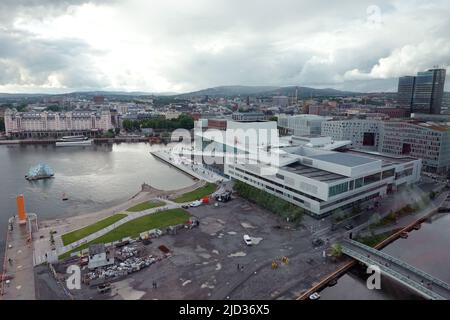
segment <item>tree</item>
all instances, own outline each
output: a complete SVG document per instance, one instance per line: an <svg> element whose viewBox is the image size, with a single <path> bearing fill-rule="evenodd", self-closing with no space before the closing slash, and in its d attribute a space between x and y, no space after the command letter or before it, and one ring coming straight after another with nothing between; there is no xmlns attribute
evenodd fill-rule
<svg viewBox="0 0 450 320"><path fill-rule="evenodd" d="M371 223L371 224L375 224L375 225L380 223L381 219L380 215L378 214L380 213L375 212L371 217L370 219Z"/></svg>
<svg viewBox="0 0 450 320"><path fill-rule="evenodd" d="M335 257L339 257L341 256L343 252L342 253L342 248L341 244L337 243L336 243L331 246L331 256Z"/></svg>
<svg viewBox="0 0 450 320"><path fill-rule="evenodd" d="M62 107L61 107L57 105L51 105L46 108L47 111L58 112L62 111Z"/></svg>
<svg viewBox="0 0 450 320"><path fill-rule="evenodd" d="M131 131L133 126L132 120L126 119L122 121L122 127L127 131Z"/></svg>
<svg viewBox="0 0 450 320"><path fill-rule="evenodd" d="M5 131L5 127L4 118L0 118L0 132L4 132Z"/></svg>

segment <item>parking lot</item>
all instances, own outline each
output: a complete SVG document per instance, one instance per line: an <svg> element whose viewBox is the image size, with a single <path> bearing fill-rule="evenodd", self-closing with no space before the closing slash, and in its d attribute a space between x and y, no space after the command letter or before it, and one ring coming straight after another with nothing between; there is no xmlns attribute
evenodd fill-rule
<svg viewBox="0 0 450 320"><path fill-rule="evenodd" d="M325 245L314 248L311 243L310 230L302 227L297 228L283 221L273 214L265 211L242 199L237 198L225 203L219 203L218 207L210 204L188 209L190 213L199 218L200 226L196 228L179 230L176 235L165 235L156 239L152 239L152 243L146 246L147 250L157 252L159 246L163 245L171 251L171 257L160 261L140 271L128 275L122 280L112 283L110 292L98 294L95 288L89 289L85 288L78 292L74 292L75 298L82 299L282 299L293 299L320 278L336 268L336 264L326 261L322 255ZM247 246L242 237L246 234L252 238L252 246ZM277 261L275 270L272 267L272 261Z"/></svg>

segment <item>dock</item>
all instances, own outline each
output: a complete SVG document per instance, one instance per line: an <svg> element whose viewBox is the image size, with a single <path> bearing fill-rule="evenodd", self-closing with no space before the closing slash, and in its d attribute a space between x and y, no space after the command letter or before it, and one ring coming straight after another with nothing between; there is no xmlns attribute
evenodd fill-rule
<svg viewBox="0 0 450 320"><path fill-rule="evenodd" d="M33 258L33 248L31 220L28 220L26 224L19 225L17 215L9 219L9 225L12 225L12 230L8 227L7 234L4 261L1 280L0 300L35 300L35 290Z"/></svg>

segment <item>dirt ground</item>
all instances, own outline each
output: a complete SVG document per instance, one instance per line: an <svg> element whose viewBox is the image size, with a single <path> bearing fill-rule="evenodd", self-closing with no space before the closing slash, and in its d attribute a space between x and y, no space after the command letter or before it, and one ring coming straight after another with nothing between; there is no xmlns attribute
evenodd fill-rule
<svg viewBox="0 0 450 320"><path fill-rule="evenodd" d="M325 260L321 255L325 247L313 248L308 228L296 228L284 222L273 214L265 211L242 199L238 198L225 204L220 203L218 208L211 204L189 209L190 213L200 219L200 227L189 230L181 230L175 235L165 235L146 246L157 254L159 245L167 246L172 252L171 257L156 263L145 269L127 276L124 280L113 283L111 293L100 295L93 289L83 289L73 294L75 298L82 299L293 299L303 291L311 287L313 283L337 268L337 264ZM255 244L248 246L243 241L243 234L251 235ZM279 267L273 270L271 266L273 260L277 260ZM279 260L286 255L290 261L286 264ZM158 288L152 288L155 281Z"/></svg>

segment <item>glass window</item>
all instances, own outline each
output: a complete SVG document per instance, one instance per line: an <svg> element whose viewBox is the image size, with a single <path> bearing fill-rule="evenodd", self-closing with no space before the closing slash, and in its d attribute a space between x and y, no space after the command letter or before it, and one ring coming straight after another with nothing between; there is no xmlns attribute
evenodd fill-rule
<svg viewBox="0 0 450 320"><path fill-rule="evenodd" d="M362 187L363 185L363 178L359 178L355 180L355 189L358 188Z"/></svg>
<svg viewBox="0 0 450 320"><path fill-rule="evenodd" d="M344 183L329 187L329 197L334 196L345 192L348 191L348 182L346 182Z"/></svg>
<svg viewBox="0 0 450 320"><path fill-rule="evenodd" d="M391 169L389 170L383 171L382 175L382 179L386 179L386 178L394 176L395 170L396 169Z"/></svg>
<svg viewBox="0 0 450 320"><path fill-rule="evenodd" d="M381 177L381 173L377 173L375 174L374 174L364 177L364 185L367 185L375 182L380 181Z"/></svg>

